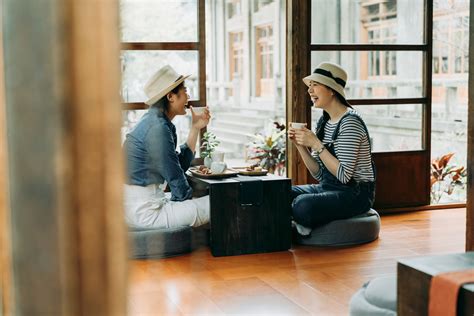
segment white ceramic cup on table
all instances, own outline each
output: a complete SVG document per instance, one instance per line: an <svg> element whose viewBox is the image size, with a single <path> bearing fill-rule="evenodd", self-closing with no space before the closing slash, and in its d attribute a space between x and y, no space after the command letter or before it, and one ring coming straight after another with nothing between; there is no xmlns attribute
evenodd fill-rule
<svg viewBox="0 0 474 316"><path fill-rule="evenodd" d="M224 154L225 154L224 152L216 151L212 153L211 154L211 158L213 162L223 162L224 160Z"/></svg>

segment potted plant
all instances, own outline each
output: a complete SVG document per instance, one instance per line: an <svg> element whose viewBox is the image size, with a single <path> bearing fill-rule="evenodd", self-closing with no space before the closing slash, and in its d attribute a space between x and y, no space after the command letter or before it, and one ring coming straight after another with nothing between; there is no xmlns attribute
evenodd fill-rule
<svg viewBox="0 0 474 316"><path fill-rule="evenodd" d="M262 132L254 135L254 140L247 145L248 157L249 160L255 160L261 167L266 169L271 173L276 173L281 176L285 171L286 153L286 138L285 140L286 130L285 125L277 122L273 122Z"/></svg>
<svg viewBox="0 0 474 316"><path fill-rule="evenodd" d="M464 187L466 180L467 176L467 172L464 166L459 167L448 163L452 157L453 157L454 153L449 153L433 160L431 164L431 203L439 203L440 200L445 193L451 195L456 187Z"/></svg>
<svg viewBox="0 0 474 316"><path fill-rule="evenodd" d="M221 142L217 140L216 135L211 132L205 132L202 138L200 158L204 158L204 165L209 168L211 167L212 160L211 156L212 154L220 143Z"/></svg>

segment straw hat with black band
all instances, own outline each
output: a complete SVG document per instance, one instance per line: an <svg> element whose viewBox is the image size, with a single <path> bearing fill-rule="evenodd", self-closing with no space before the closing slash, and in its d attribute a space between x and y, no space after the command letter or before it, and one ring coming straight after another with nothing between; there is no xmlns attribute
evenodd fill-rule
<svg viewBox="0 0 474 316"><path fill-rule="evenodd" d="M144 87L144 91L148 99L145 103L150 106L154 104L184 81L184 80L190 76L190 75L183 76L178 74L170 65L166 65L157 71L147 82Z"/></svg>
<svg viewBox="0 0 474 316"><path fill-rule="evenodd" d="M336 64L328 62L321 62L316 68L312 74L304 78L303 77L303 82L309 87L312 81L314 81L324 85L330 88L336 92L342 98L340 98L344 105L353 108L346 100L344 88L346 84L347 80L347 75L346 71Z"/></svg>

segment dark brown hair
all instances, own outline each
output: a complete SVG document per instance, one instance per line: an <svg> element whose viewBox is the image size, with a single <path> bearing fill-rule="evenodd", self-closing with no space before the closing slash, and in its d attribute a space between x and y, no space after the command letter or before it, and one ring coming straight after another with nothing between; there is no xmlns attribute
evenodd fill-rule
<svg viewBox="0 0 474 316"><path fill-rule="evenodd" d="M152 105L152 107L156 107L162 111L163 113L167 113L167 112L169 108L169 101L167 97L167 94L169 93L178 94L181 89L184 89L184 81L177 86L156 102Z"/></svg>

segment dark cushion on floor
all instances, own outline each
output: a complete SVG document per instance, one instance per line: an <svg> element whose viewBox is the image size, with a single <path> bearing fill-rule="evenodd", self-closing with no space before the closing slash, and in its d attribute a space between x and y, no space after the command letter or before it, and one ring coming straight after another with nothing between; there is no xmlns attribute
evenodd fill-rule
<svg viewBox="0 0 474 316"><path fill-rule="evenodd" d="M297 243L305 245L324 246L346 246L366 243L377 239L380 231L380 216L375 210L371 209L366 213L350 218L341 220L336 220L325 225L313 229L310 236L297 236Z"/></svg>
<svg viewBox="0 0 474 316"><path fill-rule="evenodd" d="M135 259L146 258L163 258L175 256L182 254L191 252L192 248L192 228L188 226L182 226L184 227L170 228L152 228L130 227L128 234L130 246L130 257Z"/></svg>
<svg viewBox="0 0 474 316"><path fill-rule="evenodd" d="M352 297L350 303L350 316L392 316L396 315L397 295L397 279L396 274L392 276L377 278L368 282L357 292Z"/></svg>

